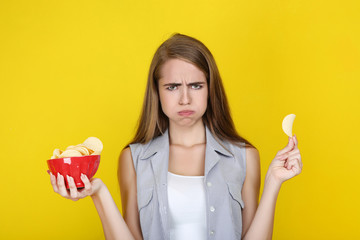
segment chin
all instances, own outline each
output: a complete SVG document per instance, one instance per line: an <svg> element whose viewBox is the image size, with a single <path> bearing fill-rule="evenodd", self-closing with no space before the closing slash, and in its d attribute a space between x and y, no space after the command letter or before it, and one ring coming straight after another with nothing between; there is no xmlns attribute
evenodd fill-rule
<svg viewBox="0 0 360 240"><path fill-rule="evenodd" d="M198 119L195 120L195 119L191 117L192 118L184 118L180 119L173 121L175 120L170 120L171 123L179 126L186 127L190 127L195 125L196 124L200 121L202 121L202 118Z"/></svg>

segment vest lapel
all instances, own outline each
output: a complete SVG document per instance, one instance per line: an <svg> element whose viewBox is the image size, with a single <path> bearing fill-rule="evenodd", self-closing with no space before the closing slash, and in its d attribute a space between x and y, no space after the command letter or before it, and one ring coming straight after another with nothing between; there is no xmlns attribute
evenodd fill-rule
<svg viewBox="0 0 360 240"><path fill-rule="evenodd" d="M221 154L228 157L233 157L233 154L228 150L226 150L230 148L229 147L228 143L221 141L221 144L217 141L216 140L207 126L205 126L206 130L206 142L205 163L205 177L206 177L212 168L217 164L220 159L220 155L218 154Z"/></svg>
<svg viewBox="0 0 360 240"><path fill-rule="evenodd" d="M217 164L220 159L220 156L211 148L209 144L206 145L205 160L205 170L204 175L207 176L211 169Z"/></svg>

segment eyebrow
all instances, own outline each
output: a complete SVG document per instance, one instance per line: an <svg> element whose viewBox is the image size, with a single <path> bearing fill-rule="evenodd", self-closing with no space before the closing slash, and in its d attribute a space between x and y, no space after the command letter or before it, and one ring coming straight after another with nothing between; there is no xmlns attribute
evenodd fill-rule
<svg viewBox="0 0 360 240"><path fill-rule="evenodd" d="M204 81L200 81L202 82L194 82L187 84L187 86L196 85L203 84L207 83ZM180 83L168 83L166 84L162 85L164 86L179 86L183 84Z"/></svg>

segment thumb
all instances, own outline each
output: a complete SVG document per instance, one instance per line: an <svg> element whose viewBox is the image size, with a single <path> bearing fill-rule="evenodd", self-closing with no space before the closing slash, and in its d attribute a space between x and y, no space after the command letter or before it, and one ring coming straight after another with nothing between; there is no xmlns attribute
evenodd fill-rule
<svg viewBox="0 0 360 240"><path fill-rule="evenodd" d="M294 141L292 137L289 137L289 140L287 146L278 152L278 155L281 155L292 150L293 149L295 145Z"/></svg>

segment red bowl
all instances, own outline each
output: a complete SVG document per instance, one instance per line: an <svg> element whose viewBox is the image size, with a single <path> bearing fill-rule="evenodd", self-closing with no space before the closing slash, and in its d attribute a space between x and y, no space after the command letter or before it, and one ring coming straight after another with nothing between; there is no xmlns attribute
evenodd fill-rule
<svg viewBox="0 0 360 240"><path fill-rule="evenodd" d="M77 188L81 188L85 186L81 179L81 173L85 174L89 180L94 176L99 166L100 160L100 155L84 155L86 156L69 157L54 159L47 160L48 167L52 174L57 177L58 172L64 177L66 188L69 189L69 186L67 181L66 174L74 178L74 181Z"/></svg>

